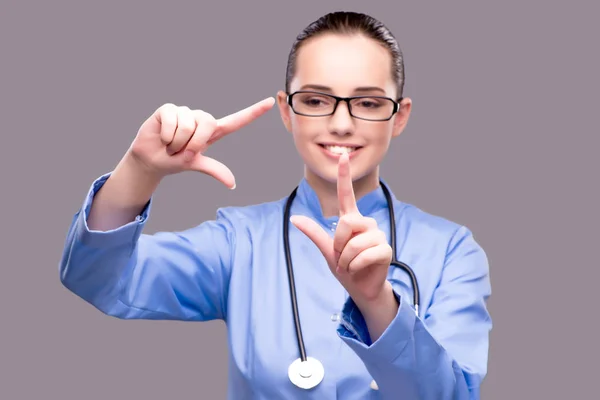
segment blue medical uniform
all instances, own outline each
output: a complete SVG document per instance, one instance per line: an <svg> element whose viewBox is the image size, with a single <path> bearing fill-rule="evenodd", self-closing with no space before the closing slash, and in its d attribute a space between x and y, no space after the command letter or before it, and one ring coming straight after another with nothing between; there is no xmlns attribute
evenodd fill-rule
<svg viewBox="0 0 600 400"><path fill-rule="evenodd" d="M480 383L487 373L488 344L491 321L485 302L491 292L487 257L468 229L393 198L396 216L398 257L413 268L420 284L421 296L420 318L413 313L411 281L403 270L391 267L388 276L400 303L396 317L380 338L372 344L360 311L331 272L318 248L301 232L290 223L290 240L300 318L308 356L316 358L324 364L325 376L321 384L310 390L298 389L288 380L288 367L299 355L294 326L282 238L283 212L286 199L243 207L226 207L218 209L216 218L180 232L141 233L151 212L152 200L134 221L111 231L89 231L86 220L93 197L110 174L105 174L93 182L69 230L59 267L61 280L65 287L107 315L127 319L206 321L220 319L227 324L230 357L228 395L232 399L408 399L413 400L480 399ZM302 180L290 214L308 216L316 220L333 235L338 217L323 217L317 196L306 180ZM358 200L357 205L363 215L375 218L383 232L389 233L387 202L379 187ZM371 388L372 379L379 387Z"/></svg>

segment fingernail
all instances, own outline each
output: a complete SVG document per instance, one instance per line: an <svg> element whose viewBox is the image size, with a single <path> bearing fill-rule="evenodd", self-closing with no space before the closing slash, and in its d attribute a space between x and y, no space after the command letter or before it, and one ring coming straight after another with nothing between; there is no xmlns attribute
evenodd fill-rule
<svg viewBox="0 0 600 400"><path fill-rule="evenodd" d="M236 188L236 184L235 181L233 185L230 189L233 190Z"/></svg>

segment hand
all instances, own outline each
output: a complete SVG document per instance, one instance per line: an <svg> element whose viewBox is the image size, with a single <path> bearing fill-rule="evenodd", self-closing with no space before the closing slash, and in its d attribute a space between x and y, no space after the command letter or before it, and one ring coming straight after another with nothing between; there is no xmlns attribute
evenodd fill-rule
<svg viewBox="0 0 600 400"><path fill-rule="evenodd" d="M239 129L248 124L269 110L274 104L274 98L267 98L242 110L219 119L201 110L192 110L188 107L165 104L156 110L142 125L127 154L147 171L155 176L160 177L185 171L198 171L213 177L231 189L235 187L235 179L230 169L222 163L203 154L210 145L226 135Z"/></svg>
<svg viewBox="0 0 600 400"><path fill-rule="evenodd" d="M325 258L332 272L345 288L356 303L366 305L378 301L382 296L386 296L386 279L393 251L387 241L385 233L379 229L376 220L361 215L356 204L350 171L350 166L348 156L344 155L339 159L337 188L339 205L340 217L333 239L329 235L322 227L310 218L303 216L293 216L290 221L314 242Z"/></svg>

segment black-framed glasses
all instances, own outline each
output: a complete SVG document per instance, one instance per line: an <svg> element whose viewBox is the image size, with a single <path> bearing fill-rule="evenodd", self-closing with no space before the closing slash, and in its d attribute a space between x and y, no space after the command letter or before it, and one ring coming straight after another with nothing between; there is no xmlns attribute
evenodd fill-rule
<svg viewBox="0 0 600 400"><path fill-rule="evenodd" d="M339 103L343 101L347 104L349 113L352 117L364 120L373 121L386 121L391 119L394 114L399 110L399 103L402 99L401 97L397 102L391 98L382 96L363 96L341 97L326 93L314 91L298 91L288 95L287 100L288 104L296 114L311 117L320 117L332 115L334 114Z"/></svg>

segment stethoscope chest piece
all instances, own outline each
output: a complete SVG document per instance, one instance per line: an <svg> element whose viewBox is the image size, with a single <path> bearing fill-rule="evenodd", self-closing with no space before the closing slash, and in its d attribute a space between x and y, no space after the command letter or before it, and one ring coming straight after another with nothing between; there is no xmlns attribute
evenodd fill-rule
<svg viewBox="0 0 600 400"><path fill-rule="evenodd" d="M307 357L307 360L303 362L300 357L291 363L288 369L288 375L291 382L298 387L304 389L310 389L318 385L324 379L324 369L322 364L318 360L311 357Z"/></svg>

